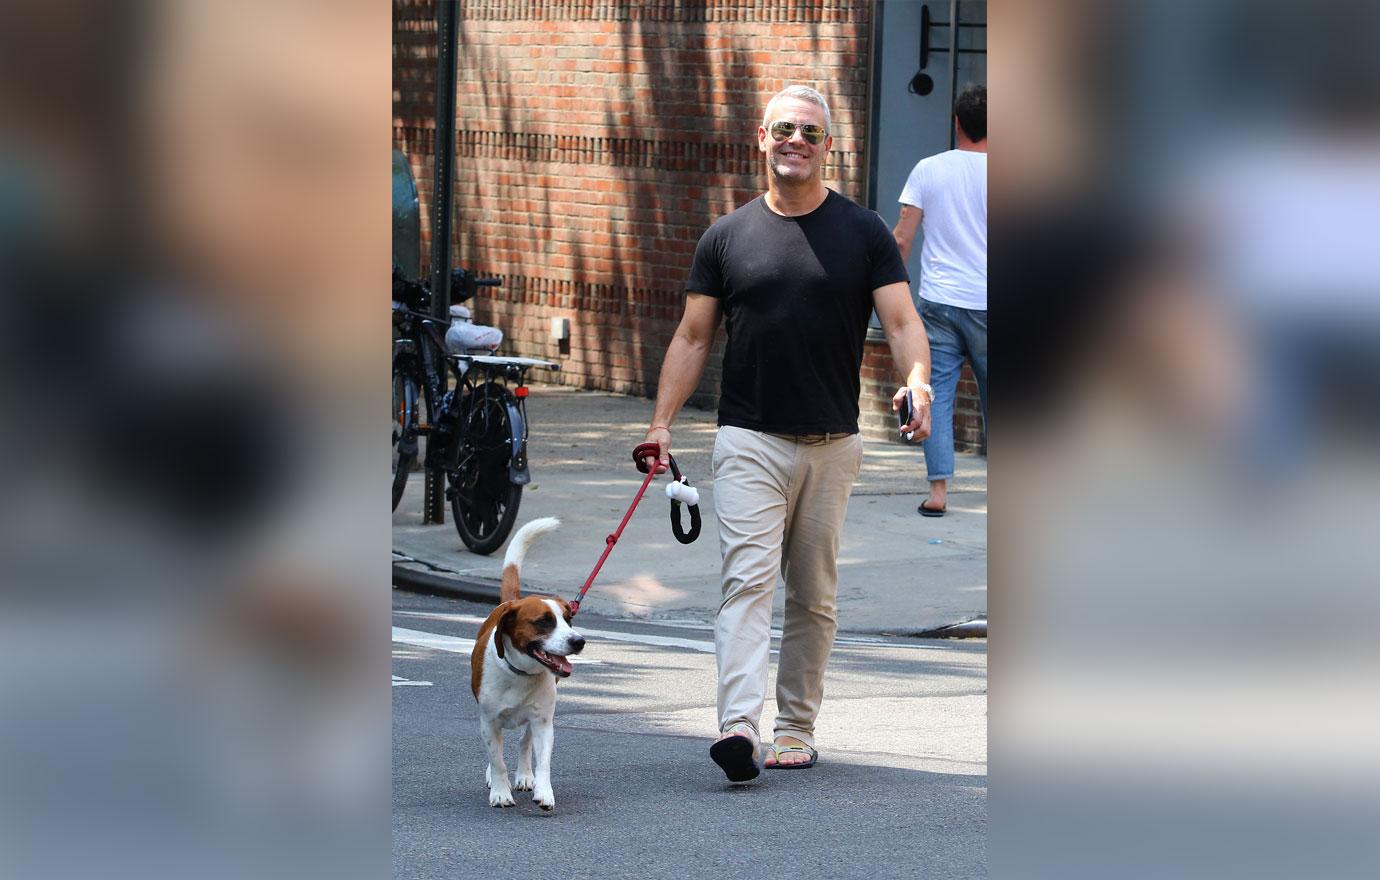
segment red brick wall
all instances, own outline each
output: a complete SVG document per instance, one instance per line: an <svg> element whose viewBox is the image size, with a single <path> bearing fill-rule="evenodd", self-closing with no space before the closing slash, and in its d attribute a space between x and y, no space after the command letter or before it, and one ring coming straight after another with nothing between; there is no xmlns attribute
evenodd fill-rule
<svg viewBox="0 0 1380 880"><path fill-rule="evenodd" d="M661 361L681 313L684 283L698 237L714 220L761 193L764 177L754 135L765 101L784 85L800 82L817 88L830 100L835 141L824 176L829 186L856 200L864 194L869 0L650 0L472 0L461 5L452 263L502 276L504 284L475 303L476 320L503 328L510 353L560 360L556 382L652 397ZM425 217L429 217L434 148L435 3L394 0L394 143L412 159ZM721 339L693 402L710 406L717 398ZM549 338L551 317L569 318L572 337L564 347Z"/></svg>

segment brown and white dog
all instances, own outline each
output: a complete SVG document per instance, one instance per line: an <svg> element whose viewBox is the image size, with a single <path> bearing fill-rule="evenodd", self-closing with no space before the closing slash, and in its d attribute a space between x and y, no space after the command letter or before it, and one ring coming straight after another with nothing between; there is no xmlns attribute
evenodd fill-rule
<svg viewBox="0 0 1380 880"><path fill-rule="evenodd" d="M504 559L500 595L501 602L481 625L472 656L472 690L479 705L481 732L489 756L486 777L491 807L514 806L512 790L533 790L535 803L545 810L554 809L555 801L551 786L550 767L553 745L553 722L557 680L571 675L572 665L568 657L583 650L585 639L571 627L570 606L560 598L533 596L519 598L519 570L533 539L560 526L557 518L541 518L524 525L512 539ZM524 728L517 772L510 788L504 758L504 729Z"/></svg>

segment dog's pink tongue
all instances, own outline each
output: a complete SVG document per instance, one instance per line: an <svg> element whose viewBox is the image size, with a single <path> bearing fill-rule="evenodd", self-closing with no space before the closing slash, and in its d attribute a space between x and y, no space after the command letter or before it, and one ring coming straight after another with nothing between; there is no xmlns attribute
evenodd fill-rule
<svg viewBox="0 0 1380 880"><path fill-rule="evenodd" d="M572 664L568 658L559 656L552 656L552 659L555 661L557 668L562 675L568 675L572 673L573 669Z"/></svg>

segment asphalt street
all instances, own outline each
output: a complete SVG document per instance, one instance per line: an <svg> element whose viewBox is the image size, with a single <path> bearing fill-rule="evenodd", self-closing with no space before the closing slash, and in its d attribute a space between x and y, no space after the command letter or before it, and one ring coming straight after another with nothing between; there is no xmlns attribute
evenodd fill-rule
<svg viewBox="0 0 1380 880"><path fill-rule="evenodd" d="M476 706L469 690L469 647L490 606L394 591L393 623L393 865L395 878L547 876L565 878L819 878L986 877L986 640L942 641L845 635L836 644L826 682L826 699L816 732L821 760L812 770L767 771L746 786L730 786L707 754L715 723L713 634L698 620L648 622L608 617L583 608L575 623L590 641L573 673L559 688L552 778L557 808L543 813L523 791L514 809L489 808ZM508 761L514 767L517 735L509 734ZM762 723L769 728L775 707L769 696Z"/></svg>

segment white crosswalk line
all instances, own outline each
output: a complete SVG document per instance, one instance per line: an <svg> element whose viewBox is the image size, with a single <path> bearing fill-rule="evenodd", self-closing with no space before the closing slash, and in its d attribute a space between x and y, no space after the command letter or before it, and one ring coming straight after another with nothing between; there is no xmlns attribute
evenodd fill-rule
<svg viewBox="0 0 1380 880"><path fill-rule="evenodd" d="M587 629L579 626L579 632L588 638L596 640L627 642L654 646L686 648L704 653L714 653L715 647L712 641L646 634L628 633ZM445 619L468 623L483 623L484 618L465 615L445 615ZM395 637L400 628L394 627L395 641L405 641ZM473 640L469 640L467 651L473 649ZM404 632L418 632L410 630L400 630ZM579 662L578 658L570 658Z"/></svg>
<svg viewBox="0 0 1380 880"><path fill-rule="evenodd" d="M397 627L392 627L392 642L468 655L473 651L475 640L471 639L444 635ZM568 658L572 663L585 664L597 664L601 661L572 656Z"/></svg>
<svg viewBox="0 0 1380 880"><path fill-rule="evenodd" d="M586 629L582 626L578 629L588 637L611 641L617 641L659 646L685 648L705 653L714 653L714 642L710 640ZM880 637L858 636L837 636L834 643L899 648L924 647L912 642L899 642ZM473 615L431 612L394 611L394 615L437 620L442 620L479 625L487 618ZM713 624L685 621L658 621L654 624L666 628L675 628L706 632L713 632ZM781 630L774 626L770 632L772 639L780 639ZM644 623L641 621L628 621L632 623ZM778 653L777 649L772 649L773 654Z"/></svg>

